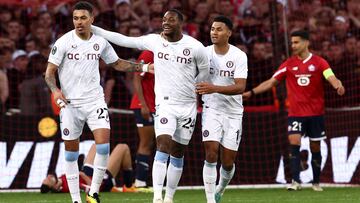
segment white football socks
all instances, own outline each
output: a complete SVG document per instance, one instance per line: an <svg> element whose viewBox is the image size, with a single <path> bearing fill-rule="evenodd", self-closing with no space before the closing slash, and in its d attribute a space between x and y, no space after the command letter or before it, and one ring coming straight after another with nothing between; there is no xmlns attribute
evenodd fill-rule
<svg viewBox="0 0 360 203"><path fill-rule="evenodd" d="M79 184L79 172L77 160L75 161L65 161L65 172L68 185L70 194L72 199L72 202L79 201L77 202L81 203L80 191Z"/></svg>
<svg viewBox="0 0 360 203"><path fill-rule="evenodd" d="M96 153L93 166L94 166L93 170L93 174L92 178L91 187L89 193L92 197L94 193L99 193L99 189L102 183L106 170L107 162L108 158L108 154L103 155L103 154Z"/></svg>
<svg viewBox="0 0 360 203"><path fill-rule="evenodd" d="M205 190L207 201L208 203L213 202L215 202L215 191L217 175L217 167L216 169L217 162L213 163L210 163L206 161L204 161L203 172L203 179Z"/></svg>
<svg viewBox="0 0 360 203"><path fill-rule="evenodd" d="M216 188L216 192L221 193L221 194L224 193L226 187L229 183L233 177L234 175L235 169L235 165L234 163L231 171L227 171L222 168L224 167L221 167L220 172L220 178L218 186Z"/></svg>

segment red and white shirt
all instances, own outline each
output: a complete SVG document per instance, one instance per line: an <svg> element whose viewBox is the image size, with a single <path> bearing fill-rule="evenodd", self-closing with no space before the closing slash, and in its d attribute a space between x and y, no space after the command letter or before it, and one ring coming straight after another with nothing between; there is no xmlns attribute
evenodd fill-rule
<svg viewBox="0 0 360 203"><path fill-rule="evenodd" d="M287 97L289 104L289 116L295 116L299 117L308 116L313 116L320 115L324 114L324 90L323 83L324 79L323 72L330 67L326 60L319 56L310 53L309 57L303 60L302 60L297 56L293 56L288 59L282 64L272 77L279 81L286 79Z"/></svg>

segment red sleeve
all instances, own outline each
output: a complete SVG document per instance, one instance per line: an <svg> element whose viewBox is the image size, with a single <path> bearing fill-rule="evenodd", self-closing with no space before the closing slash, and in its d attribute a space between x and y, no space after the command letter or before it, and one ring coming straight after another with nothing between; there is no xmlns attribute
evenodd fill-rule
<svg viewBox="0 0 360 203"><path fill-rule="evenodd" d="M319 65L318 63L320 70L321 68L322 72L329 68L330 68L330 66L326 60L320 57L319 58L319 62L318 60Z"/></svg>
<svg viewBox="0 0 360 203"><path fill-rule="evenodd" d="M284 80L286 77L287 65L287 61L285 61L285 62L281 64L277 71L274 73L272 77L279 81Z"/></svg>

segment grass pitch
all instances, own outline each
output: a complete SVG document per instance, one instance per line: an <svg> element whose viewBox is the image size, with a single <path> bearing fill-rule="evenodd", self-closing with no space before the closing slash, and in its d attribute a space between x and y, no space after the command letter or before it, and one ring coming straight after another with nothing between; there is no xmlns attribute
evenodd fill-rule
<svg viewBox="0 0 360 203"><path fill-rule="evenodd" d="M246 203L360 203L360 187L354 188L324 188L324 192L314 192L311 188L306 188L301 191L294 191L290 192L283 189L228 189L225 193L222 199L221 203L233 203L237 202ZM69 203L71 202L69 194L44 194L25 192L27 193L0 193L0 203ZM101 203L152 203L152 193L101 193ZM202 203L206 202L205 195L203 190L180 190L176 192L174 200L175 203ZM84 203L85 194L82 194Z"/></svg>

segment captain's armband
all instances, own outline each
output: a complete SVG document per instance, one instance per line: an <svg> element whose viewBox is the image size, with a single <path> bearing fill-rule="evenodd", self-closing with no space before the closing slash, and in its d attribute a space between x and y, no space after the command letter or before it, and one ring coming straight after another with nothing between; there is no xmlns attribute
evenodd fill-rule
<svg viewBox="0 0 360 203"><path fill-rule="evenodd" d="M329 77L334 75L334 74L331 68L326 69L324 72L323 70L323 74L325 78L326 79L330 78Z"/></svg>

